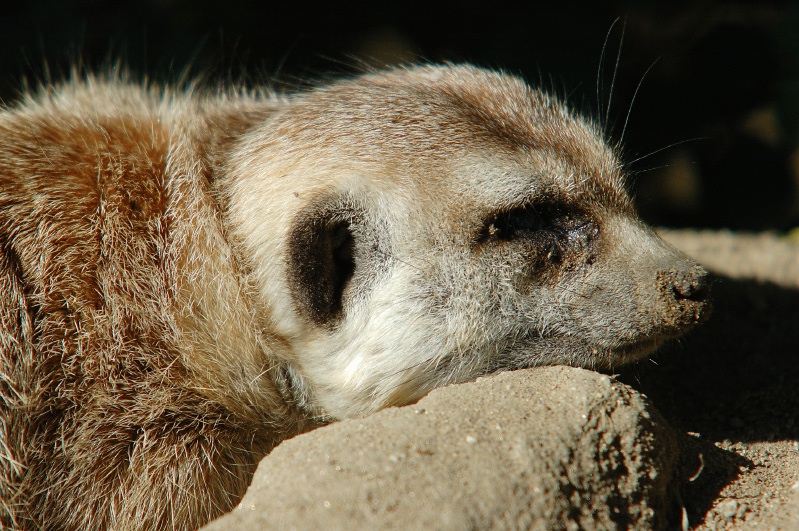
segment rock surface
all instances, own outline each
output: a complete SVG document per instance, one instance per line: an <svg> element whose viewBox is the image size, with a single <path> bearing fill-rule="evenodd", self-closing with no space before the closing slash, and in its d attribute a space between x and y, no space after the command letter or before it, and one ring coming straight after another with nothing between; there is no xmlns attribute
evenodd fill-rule
<svg viewBox="0 0 799 531"><path fill-rule="evenodd" d="M552 367L506 373L436 390L415 405L385 410L365 418L342 421L284 442L261 462L248 492L239 507L204 529L439 529L664 528L680 521L675 485L682 483L678 469L678 447L675 434L641 394L607 376L580 369Z"/></svg>

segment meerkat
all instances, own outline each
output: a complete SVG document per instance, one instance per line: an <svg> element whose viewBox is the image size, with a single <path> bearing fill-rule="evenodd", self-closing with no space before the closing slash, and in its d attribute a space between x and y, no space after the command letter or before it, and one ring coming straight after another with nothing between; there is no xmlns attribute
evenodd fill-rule
<svg viewBox="0 0 799 531"><path fill-rule="evenodd" d="M637 218L625 185L625 168L598 126L547 94L510 75L468 66L414 66L370 73L300 92L173 90L90 76L43 89L0 111L0 523L7 529L192 529L231 509L245 491L258 460L283 439L324 423L413 402L437 387L499 371L551 364L607 369L648 356L663 340L679 335L708 316L708 275L703 268L667 244Z"/></svg>

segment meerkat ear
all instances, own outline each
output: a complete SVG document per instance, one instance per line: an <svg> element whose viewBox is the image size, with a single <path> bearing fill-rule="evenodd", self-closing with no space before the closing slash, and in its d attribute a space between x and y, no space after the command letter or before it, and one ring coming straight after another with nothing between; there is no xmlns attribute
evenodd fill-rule
<svg viewBox="0 0 799 531"><path fill-rule="evenodd" d="M288 256L288 279L292 297L299 312L314 323L325 326L334 326L341 316L343 309L343 296L345 288L352 277L355 269L355 257L354 238L351 229L352 214L341 210L324 208L311 211L299 217L289 235Z"/></svg>

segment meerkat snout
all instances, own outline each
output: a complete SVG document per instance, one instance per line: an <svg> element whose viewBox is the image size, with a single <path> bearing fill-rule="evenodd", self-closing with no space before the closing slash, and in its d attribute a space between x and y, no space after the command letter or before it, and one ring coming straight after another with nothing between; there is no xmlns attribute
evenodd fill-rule
<svg viewBox="0 0 799 531"><path fill-rule="evenodd" d="M672 325L674 335L678 335L692 327L703 322L708 319L712 311L712 306L709 299L712 280L708 272L700 266L689 262L680 264L667 270L658 271L656 281L667 306L663 319L664 326Z"/></svg>
<svg viewBox="0 0 799 531"><path fill-rule="evenodd" d="M711 281L710 276L707 271L700 267L693 266L689 268L677 271L674 275L672 282L672 292L676 301L685 300L693 301L700 304L704 304L709 299Z"/></svg>

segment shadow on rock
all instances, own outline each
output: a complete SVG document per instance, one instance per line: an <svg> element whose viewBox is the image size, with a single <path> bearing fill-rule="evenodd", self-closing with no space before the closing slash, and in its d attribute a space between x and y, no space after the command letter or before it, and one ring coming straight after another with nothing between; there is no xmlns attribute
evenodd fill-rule
<svg viewBox="0 0 799 531"><path fill-rule="evenodd" d="M708 322L684 338L661 349L652 362L643 362L625 371L619 378L647 395L673 425L718 440L728 438L746 442L795 438L799 436L799 352L799 291L765 283L721 277L714 286L714 314Z"/></svg>
<svg viewBox="0 0 799 531"><path fill-rule="evenodd" d="M752 462L732 451L720 449L710 442L686 435L679 440L681 457L681 468L685 478L691 478L681 484L679 488L689 521L694 524L703 520L724 487L733 482L741 475L741 471L753 466Z"/></svg>
<svg viewBox="0 0 799 531"><path fill-rule="evenodd" d="M690 458L701 453L704 459L703 473L682 490L692 522L707 511L722 488L735 480L741 467L751 467L753 463L733 452L716 447L712 441L729 441L752 442L799 439L799 345L799 291L770 283L735 279L721 276L714 286L714 314L708 322L682 339L662 348L652 361L645 361L624 370L618 378L646 394L671 424L698 437L686 437L683 455Z"/></svg>

